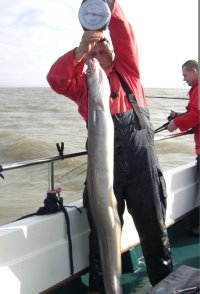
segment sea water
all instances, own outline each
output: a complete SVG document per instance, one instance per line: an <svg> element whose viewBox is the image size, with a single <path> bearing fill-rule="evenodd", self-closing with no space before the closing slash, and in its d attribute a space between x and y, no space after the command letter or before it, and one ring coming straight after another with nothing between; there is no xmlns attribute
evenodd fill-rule
<svg viewBox="0 0 200 294"><path fill-rule="evenodd" d="M64 154L84 151L87 134L85 123L77 111L78 108L76 104L62 95L58 95L49 88L0 88L0 115L1 119L0 130L0 165L5 166L8 164L13 163L58 155L56 143L64 142ZM43 204L48 188L48 164L34 166L13 170L3 172L4 180L0 177L0 225L14 220L24 215L36 212ZM62 187L61 195L66 203L72 202L81 198L86 174L87 156L68 159L61 161L55 162L55 187ZM179 112L184 112L187 104L187 95L188 89L145 89L145 93L147 97L151 120L155 129L166 123L171 109L175 110ZM155 144L163 171L176 167L195 160L193 134L161 141L156 141ZM160 137L169 135L169 131L163 131L155 136L156 140Z"/></svg>

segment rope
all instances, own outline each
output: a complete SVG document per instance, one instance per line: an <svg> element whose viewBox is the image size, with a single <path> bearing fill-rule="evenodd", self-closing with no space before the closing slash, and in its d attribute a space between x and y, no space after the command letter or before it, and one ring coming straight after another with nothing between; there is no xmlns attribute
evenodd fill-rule
<svg viewBox="0 0 200 294"><path fill-rule="evenodd" d="M14 221L14 222L26 218L34 216L42 215L46 215L56 213L60 211L62 211L64 214L67 226L68 245L69 251L70 270L70 274L72 275L74 274L73 255L72 244L70 228L70 221L69 216L67 211L63 205L63 198L57 196L58 193L58 196L61 190L59 187L57 190L48 191L47 196L44 201L44 206L39 208L37 212L22 217ZM74 206L66 206L69 207L74 207L81 213L82 213L80 209L78 207Z"/></svg>
<svg viewBox="0 0 200 294"><path fill-rule="evenodd" d="M73 257L72 242L71 238L70 225L70 221L69 216L67 211L63 205L61 201L62 200L58 200L58 202L62 211L63 211L66 221L67 227L68 244L69 252L70 268L70 273L72 276L74 272Z"/></svg>

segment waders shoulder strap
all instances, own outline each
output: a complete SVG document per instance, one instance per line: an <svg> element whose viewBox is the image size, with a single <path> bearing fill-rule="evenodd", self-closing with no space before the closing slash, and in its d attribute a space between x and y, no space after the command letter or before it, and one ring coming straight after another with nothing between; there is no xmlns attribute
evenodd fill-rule
<svg viewBox="0 0 200 294"><path fill-rule="evenodd" d="M138 105L134 94L130 89L128 85L124 80L121 75L120 75L118 71L115 70L116 73L118 77L122 87L126 94L138 118L141 128L142 129L146 128L145 127L145 122L143 117L141 113Z"/></svg>

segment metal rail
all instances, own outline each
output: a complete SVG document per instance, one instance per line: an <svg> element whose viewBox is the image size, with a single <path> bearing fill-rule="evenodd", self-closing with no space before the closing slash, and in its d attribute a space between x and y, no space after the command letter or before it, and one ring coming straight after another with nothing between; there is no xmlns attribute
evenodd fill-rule
<svg viewBox="0 0 200 294"><path fill-rule="evenodd" d="M43 163L48 163L48 176L49 186L49 190L53 190L54 188L54 162L56 161L63 160L67 158L79 157L80 156L87 155L87 151L85 151L81 152L68 154L65 154L57 156L47 157L31 160L24 161L20 162L6 164L0 165L0 174L2 178L4 178L2 174L2 172L15 169L31 166L36 165L45 164Z"/></svg>

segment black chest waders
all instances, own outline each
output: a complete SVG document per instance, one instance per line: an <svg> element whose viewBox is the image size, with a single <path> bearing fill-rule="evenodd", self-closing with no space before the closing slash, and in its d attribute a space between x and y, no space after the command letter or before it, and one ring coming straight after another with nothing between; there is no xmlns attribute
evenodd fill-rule
<svg viewBox="0 0 200 294"><path fill-rule="evenodd" d="M123 216L126 203L128 211L132 217L139 236L150 282L153 286L172 271L171 255L167 233L164 223L165 221L166 199L164 183L161 185L162 174L159 169L157 155L154 146L154 132L149 119L148 109L139 108L134 95L118 72L116 72L122 87L132 105L131 109L125 112L119 113L112 116L113 120L115 133L114 144L114 190L118 206L118 212L122 227L123 225ZM98 238L89 205L87 187L85 187L83 195L84 205L87 209L88 222L90 227L89 244L89 263L90 267L89 284L90 291L94 291L103 294L105 294L101 265ZM122 260L122 269L126 267L126 272L131 272L135 271L130 257L128 253Z"/></svg>

